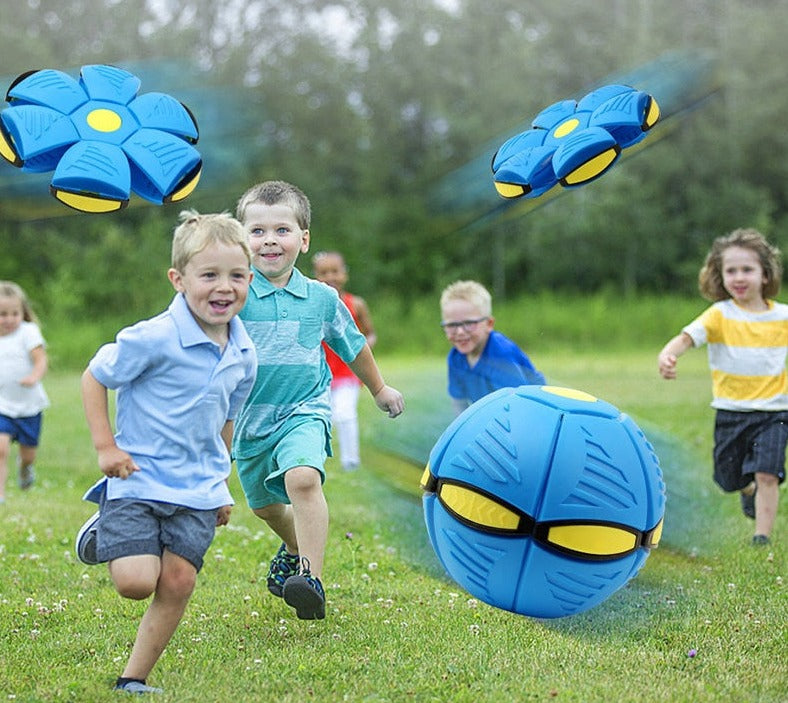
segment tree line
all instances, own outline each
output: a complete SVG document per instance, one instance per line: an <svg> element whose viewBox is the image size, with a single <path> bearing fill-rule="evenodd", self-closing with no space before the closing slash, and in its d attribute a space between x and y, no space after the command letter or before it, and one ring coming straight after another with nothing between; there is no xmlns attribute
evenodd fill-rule
<svg viewBox="0 0 788 703"><path fill-rule="evenodd" d="M627 1L473 0L250 0L244 3L216 3L209 0L121 3L110 0L38 0L21 4L0 28L0 59L8 78L31 68L75 69L88 63L141 64L150 68L150 90L158 90L156 66L180 67L169 93L190 87L194 111L213 161L197 190L183 205L201 210L233 210L238 195L252 182L273 177L301 185L313 202L313 249L340 249L350 263L353 288L368 297L391 296L401 301L403 309L458 277L476 277L504 297L535 291L694 294L696 273L712 238L739 226L756 226L783 249L788 243L788 131L780 129L788 104L782 62L775 59L788 13L788 0ZM431 196L452 172L480 156L492 141L554 101L578 95L605 76L635 69L670 50L699 48L715 56L720 88L656 142L596 182L551 201L521 217L492 217L469 228L466 215L436 207ZM169 238L181 206L133 206L117 214L96 217L69 213L47 196L16 189L25 175L0 165L0 277L18 280L49 315L102 317L154 311L170 294L162 272L169 260ZM477 187L493 188L489 178Z"/></svg>

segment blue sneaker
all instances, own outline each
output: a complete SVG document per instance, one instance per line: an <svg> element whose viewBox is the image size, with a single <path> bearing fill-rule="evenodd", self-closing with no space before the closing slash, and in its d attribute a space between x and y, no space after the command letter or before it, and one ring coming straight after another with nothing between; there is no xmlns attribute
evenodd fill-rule
<svg viewBox="0 0 788 703"><path fill-rule="evenodd" d="M97 532L96 528L100 513L96 512L81 527L76 537L75 544L75 549L78 559L83 563L87 565L95 565L100 563L97 557Z"/></svg>
<svg viewBox="0 0 788 703"><path fill-rule="evenodd" d="M308 559L302 557L300 573L287 579L283 588L283 597L286 603L295 609L298 618L308 620L325 618L325 592L320 579L312 576L310 572Z"/></svg>
<svg viewBox="0 0 788 703"><path fill-rule="evenodd" d="M124 683L117 683L113 690L135 695L154 694L159 694L163 693L163 689L149 686L142 682L134 680L132 681L127 681Z"/></svg>
<svg viewBox="0 0 788 703"><path fill-rule="evenodd" d="M270 563L267 579L267 586L269 591L274 595L282 598L285 581L298 573L300 562L299 555L290 554L287 550L283 542Z"/></svg>

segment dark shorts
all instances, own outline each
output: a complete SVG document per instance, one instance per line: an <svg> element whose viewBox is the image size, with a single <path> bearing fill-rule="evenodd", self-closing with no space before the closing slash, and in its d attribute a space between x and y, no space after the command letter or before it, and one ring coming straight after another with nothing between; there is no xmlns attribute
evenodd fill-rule
<svg viewBox="0 0 788 703"><path fill-rule="evenodd" d="M216 526L217 510L198 510L163 502L129 499L106 500L104 492L100 506L100 516L97 526L97 556L101 562L108 561L123 557L145 554L161 556L165 548L193 564L198 572L201 568L204 556L213 540Z"/></svg>
<svg viewBox="0 0 788 703"><path fill-rule="evenodd" d="M11 418L4 415L0 415L0 433L9 434L13 440L17 441L20 445L28 447L38 447L42 421L42 413L33 416L20 418Z"/></svg>
<svg viewBox="0 0 788 703"><path fill-rule="evenodd" d="M744 412L717 410L714 434L714 481L725 491L730 492L740 490L748 485L753 479L756 472L768 473L777 476L781 484L785 479L785 453L788 440L788 411L766 412L762 411Z"/></svg>

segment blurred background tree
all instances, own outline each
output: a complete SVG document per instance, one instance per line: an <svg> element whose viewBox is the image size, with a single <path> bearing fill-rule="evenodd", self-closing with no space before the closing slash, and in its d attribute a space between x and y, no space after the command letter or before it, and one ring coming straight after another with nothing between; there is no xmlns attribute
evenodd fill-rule
<svg viewBox="0 0 788 703"><path fill-rule="evenodd" d="M81 64L113 63L139 74L143 91L162 90L182 99L198 117L205 168L199 188L184 204L202 211L231 209L246 186L269 177L290 180L301 186L313 202L313 250L337 248L350 263L353 289L372 300L397 299L404 313L455 278L472 276L492 287L499 298L541 291L694 294L696 271L712 238L738 226L756 226L783 248L788 244L788 131L781 129L788 103L784 74L788 0L598 0L328 0L251 0L217 3L212 0L19 0L0 26L0 62L6 87L19 73L36 68L59 68L75 76ZM596 182L553 199L524 216L478 217L471 227L466 213L436 207L432 196L452 172L478 159L551 102L582 95L607 76L631 72L669 52L701 49L714 58L719 90L660 139L657 125L652 145ZM0 166L0 276L17 280L30 291L41 312L56 318L133 319L158 310L171 295L162 272L168 264L170 234L182 205L157 207L137 202L117 215L89 216L70 212L47 195L48 176L39 180L2 162ZM498 205L488 172L474 187ZM306 256L300 268L311 271Z"/></svg>

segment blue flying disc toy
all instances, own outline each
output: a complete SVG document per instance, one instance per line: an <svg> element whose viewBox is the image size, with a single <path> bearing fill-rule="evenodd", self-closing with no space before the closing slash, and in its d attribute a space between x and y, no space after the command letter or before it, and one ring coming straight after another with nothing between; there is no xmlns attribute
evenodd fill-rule
<svg viewBox="0 0 788 703"><path fill-rule="evenodd" d="M62 203L81 212L98 213L117 211L127 205L132 191L146 200L158 204L183 200L193 191L199 180L203 160L195 148L199 135L196 120L187 107L170 95L154 92L138 95L141 80L125 70L109 65L82 66L78 81L58 70L46 69L27 72L19 76L9 88L5 100L11 105L0 113L0 155L23 171L34 173L54 171L50 186L50 193Z"/></svg>
<svg viewBox="0 0 788 703"><path fill-rule="evenodd" d="M523 197L535 199L559 183L565 188L576 188L597 179L609 170L619 158L622 150L640 142L659 119L660 110L656 100L649 94L624 85L613 84L602 87L589 93L578 102L571 100L557 102L541 111L532 122L532 127L506 141L493 156L492 167L495 188L502 197L509 199Z"/></svg>

